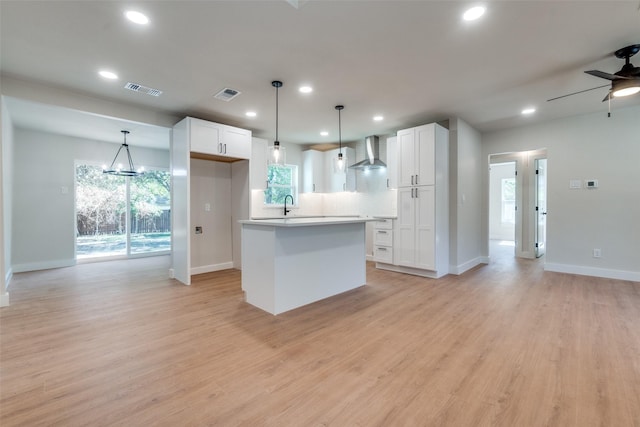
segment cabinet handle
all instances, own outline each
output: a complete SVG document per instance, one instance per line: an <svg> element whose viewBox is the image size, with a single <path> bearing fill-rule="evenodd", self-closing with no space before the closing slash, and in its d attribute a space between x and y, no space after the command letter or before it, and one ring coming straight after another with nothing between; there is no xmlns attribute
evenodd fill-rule
<svg viewBox="0 0 640 427"><path fill-rule="evenodd" d="M385 234L387 234L387 232L382 230L378 230L378 233Z"/></svg>
<svg viewBox="0 0 640 427"><path fill-rule="evenodd" d="M411 175L411 185L414 185L414 175Z"/></svg>
<svg viewBox="0 0 640 427"><path fill-rule="evenodd" d="M389 188L389 181L388 177L386 181L387 185L387 188Z"/></svg>
<svg viewBox="0 0 640 427"><path fill-rule="evenodd" d="M415 175L415 184L418 185L418 175Z"/></svg>
<svg viewBox="0 0 640 427"><path fill-rule="evenodd" d="M222 153L222 143L219 143L218 146L218 152L221 153Z"/></svg>
<svg viewBox="0 0 640 427"><path fill-rule="evenodd" d="M228 153L227 152L227 145L225 142L224 147L224 154Z"/></svg>
<svg viewBox="0 0 640 427"><path fill-rule="evenodd" d="M416 189L415 193L415 197L417 200L418 196L418 190L416 187L415 191Z"/></svg>
<svg viewBox="0 0 640 427"><path fill-rule="evenodd" d="M312 190L314 193L316 188L315 184L312 184Z"/></svg>
<svg viewBox="0 0 640 427"><path fill-rule="evenodd" d="M387 251L387 249L383 247L378 247L377 249L380 251Z"/></svg>

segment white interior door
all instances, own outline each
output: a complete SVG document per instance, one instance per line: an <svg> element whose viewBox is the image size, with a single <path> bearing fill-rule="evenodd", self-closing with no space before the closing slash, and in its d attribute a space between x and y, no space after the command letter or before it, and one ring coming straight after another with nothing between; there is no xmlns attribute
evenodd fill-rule
<svg viewBox="0 0 640 427"><path fill-rule="evenodd" d="M546 227L547 205L547 174L547 159L535 159L536 177L535 191L536 195L536 210L535 233L536 240L535 245L536 257L540 257L545 254L546 248Z"/></svg>

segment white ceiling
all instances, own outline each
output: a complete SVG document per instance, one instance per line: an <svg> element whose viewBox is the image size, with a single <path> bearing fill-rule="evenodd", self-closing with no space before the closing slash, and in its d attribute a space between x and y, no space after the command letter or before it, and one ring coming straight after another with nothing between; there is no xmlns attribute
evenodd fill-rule
<svg viewBox="0 0 640 427"><path fill-rule="evenodd" d="M280 140L285 143L311 143L336 142L338 130L337 103L346 105L342 113L342 141L354 141L371 134L388 134L404 128L456 115L483 132L584 113L607 110L607 103L602 103L607 87L550 102L546 99L607 84L604 80L583 73L594 68L613 74L624 64L612 55L616 49L640 42L640 1L487 1L487 15L477 22L463 22L460 15L473 2L459 1L205 1L0 1L1 71L7 76L15 76L93 96L181 116L190 115L251 129L255 135L271 139L275 137L275 91L270 82L275 79L285 82L280 91ZM158 140L144 132L160 132L168 142L167 130L129 122L109 123L108 118L14 100L9 103L12 117L20 126L41 128L94 139L119 141L121 128L131 130L131 143ZM140 28L122 17L128 8L145 12L152 22ZM122 89L130 81L164 91L158 98ZM227 86L243 92L231 102L216 101L213 95ZM640 95L612 101L612 110L640 104ZM107 82L96 74L102 67L116 71L121 79ZM296 90L302 83L313 85L314 93L304 95ZM530 105L538 109L534 115L524 117L519 112ZM244 114L253 109L259 116L250 120ZM376 113L386 117L381 123L371 120ZM322 129L331 132L329 137L319 136ZM640 54L631 60L640 65Z"/></svg>

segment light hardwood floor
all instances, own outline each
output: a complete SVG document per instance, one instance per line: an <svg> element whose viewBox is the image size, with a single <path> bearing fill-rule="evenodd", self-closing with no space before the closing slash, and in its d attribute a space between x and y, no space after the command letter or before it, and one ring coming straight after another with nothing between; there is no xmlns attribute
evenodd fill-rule
<svg viewBox="0 0 640 427"><path fill-rule="evenodd" d="M377 270L368 264L368 286L275 317L244 303L238 270L199 275L189 288L166 278L168 257L153 258L80 265L74 267L15 275L10 289L12 306L0 309L0 423L3 427L48 425L201 426L577 426L640 426L640 283L544 272L539 261L504 258L461 275L434 280Z"/></svg>

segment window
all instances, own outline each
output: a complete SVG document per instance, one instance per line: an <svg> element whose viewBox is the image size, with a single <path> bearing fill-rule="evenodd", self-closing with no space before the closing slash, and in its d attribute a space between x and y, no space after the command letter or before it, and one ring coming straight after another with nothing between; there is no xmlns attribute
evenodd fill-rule
<svg viewBox="0 0 640 427"><path fill-rule="evenodd" d="M297 201L297 185L298 180L297 175L297 165L277 165L273 164L268 166L267 175L268 185L265 191L265 204L275 206L280 205L284 205L284 200L287 195L292 195L295 205Z"/></svg>
<svg viewBox="0 0 640 427"><path fill-rule="evenodd" d="M501 219L502 223L508 223L515 224L515 201L516 183L515 178L503 178L501 181L501 203L502 207L501 212Z"/></svg>
<svg viewBox="0 0 640 427"><path fill-rule="evenodd" d="M149 170L141 177L131 178L102 174L102 167L84 164L76 164L76 255L78 259L120 255L134 255L169 252L171 248L170 199L170 175L169 171Z"/></svg>

